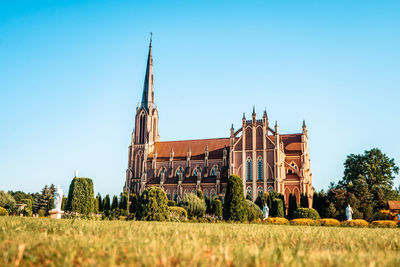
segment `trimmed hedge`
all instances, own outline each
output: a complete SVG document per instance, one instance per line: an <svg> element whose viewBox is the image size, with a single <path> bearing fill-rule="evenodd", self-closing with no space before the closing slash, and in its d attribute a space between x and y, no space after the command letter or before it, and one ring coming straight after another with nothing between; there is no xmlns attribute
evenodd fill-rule
<svg viewBox="0 0 400 267"><path fill-rule="evenodd" d="M0 216L8 216L9 214L7 210L5 208L1 207L0 208Z"/></svg>
<svg viewBox="0 0 400 267"><path fill-rule="evenodd" d="M295 225L306 225L310 226L315 225L319 225L318 221L317 221L313 219L303 218L299 218L301 219L294 219L290 221L290 224Z"/></svg>
<svg viewBox="0 0 400 267"><path fill-rule="evenodd" d="M173 206L169 206L168 208L170 220L175 221L186 221L188 217L187 211L184 208L180 207Z"/></svg>
<svg viewBox="0 0 400 267"><path fill-rule="evenodd" d="M242 222L246 220L246 207L244 195L243 184L242 180L239 176L231 175L228 179L227 188L223 210L223 216L225 220L230 221L238 221Z"/></svg>
<svg viewBox="0 0 400 267"><path fill-rule="evenodd" d="M254 221L263 217L263 213L262 211L256 204L249 200L246 200L246 208L247 220L250 221Z"/></svg>
<svg viewBox="0 0 400 267"><path fill-rule="evenodd" d="M94 205L93 201L94 197L93 181L89 178L79 178L75 177L72 181L69 188L68 198L66 208L67 211L73 211L78 213L87 215L93 213L94 209Z"/></svg>
<svg viewBox="0 0 400 267"><path fill-rule="evenodd" d="M164 221L168 219L169 213L167 204L168 200L166 194L164 190L158 187L150 187L145 189L145 190L141 195L139 200L138 211L138 218L142 220L151 221Z"/></svg>
<svg viewBox="0 0 400 267"><path fill-rule="evenodd" d="M376 227L389 228L396 228L397 226L397 225L394 221L388 220L376 220L378 221L373 221L371 224L372 227Z"/></svg>
<svg viewBox="0 0 400 267"><path fill-rule="evenodd" d="M187 211L189 218L197 217L196 218L204 216L206 211L206 204L204 200L205 199L200 199L197 195L193 194L188 194L183 197L183 198L180 204L180 206L184 208Z"/></svg>
<svg viewBox="0 0 400 267"><path fill-rule="evenodd" d="M311 208L298 208L294 213L293 218L296 219L305 218L309 219L318 220L320 219L320 217L318 213L315 209Z"/></svg>
<svg viewBox="0 0 400 267"><path fill-rule="evenodd" d="M168 205L169 207L173 207L177 206L176 202L172 200L168 200L167 206Z"/></svg>
<svg viewBox="0 0 400 267"><path fill-rule="evenodd" d="M356 220L347 221L343 221L341 224L341 226L354 227L368 227L369 225L370 224L366 221L361 219L354 219Z"/></svg>
<svg viewBox="0 0 400 267"><path fill-rule="evenodd" d="M270 217L265 220L262 222L269 224L289 224L289 222L286 218L276 217Z"/></svg>
<svg viewBox="0 0 400 267"><path fill-rule="evenodd" d="M322 226L338 226L340 225L340 221L339 221L335 219L329 218L319 219L319 224Z"/></svg>

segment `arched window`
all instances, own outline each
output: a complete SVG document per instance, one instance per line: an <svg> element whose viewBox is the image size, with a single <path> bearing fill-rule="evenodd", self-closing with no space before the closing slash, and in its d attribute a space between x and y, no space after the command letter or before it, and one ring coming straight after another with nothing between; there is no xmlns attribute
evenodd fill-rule
<svg viewBox="0 0 400 267"><path fill-rule="evenodd" d="M169 189L167 189L166 192L168 200L171 200L171 194Z"/></svg>
<svg viewBox="0 0 400 267"><path fill-rule="evenodd" d="M268 187L268 192L272 192L273 191L273 187L271 186Z"/></svg>
<svg viewBox="0 0 400 267"><path fill-rule="evenodd" d="M210 192L210 201L212 201L214 197L215 196L216 196L215 190L213 188Z"/></svg>
<svg viewBox="0 0 400 267"><path fill-rule="evenodd" d="M252 166L251 158L249 156L247 159L247 181L252 181L252 170L251 166Z"/></svg>
<svg viewBox="0 0 400 267"><path fill-rule="evenodd" d="M211 172L211 176L216 176L216 174L218 170L218 165L216 165L212 168Z"/></svg>
<svg viewBox="0 0 400 267"><path fill-rule="evenodd" d="M259 196L260 195L262 198L263 194L263 190L262 186L259 186L257 190Z"/></svg>
<svg viewBox="0 0 400 267"><path fill-rule="evenodd" d="M184 171L182 167L181 166L177 169L176 176L176 177L180 177L180 174L184 175L183 174Z"/></svg>
<svg viewBox="0 0 400 267"><path fill-rule="evenodd" d="M206 189L204 189L203 194L205 197L208 197L208 190Z"/></svg>
<svg viewBox="0 0 400 267"><path fill-rule="evenodd" d="M166 170L164 166L160 171L159 176L162 177L160 176L164 173L165 175Z"/></svg>
<svg viewBox="0 0 400 267"><path fill-rule="evenodd" d="M197 166L194 171L193 173L194 174L192 175L197 177L198 173L200 172L201 174L201 168L198 166Z"/></svg>
<svg viewBox="0 0 400 267"><path fill-rule="evenodd" d="M263 162L262 157L258 157L257 164L258 175L257 180L259 181L263 181Z"/></svg>
<svg viewBox="0 0 400 267"><path fill-rule="evenodd" d="M249 194L251 198L252 194L252 189L249 185L247 188L246 194L247 193L248 196Z"/></svg>

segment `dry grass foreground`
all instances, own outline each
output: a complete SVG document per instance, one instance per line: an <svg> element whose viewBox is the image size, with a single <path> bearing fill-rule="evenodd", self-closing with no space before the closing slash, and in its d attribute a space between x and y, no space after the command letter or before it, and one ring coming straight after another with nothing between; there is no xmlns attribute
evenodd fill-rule
<svg viewBox="0 0 400 267"><path fill-rule="evenodd" d="M11 217L0 217L0 266L88 266L114 266L118 265L133 266L273 266L281 265L300 266L384 266L400 266L400 229L322 227L254 224L207 224L113 221L94 221L60 220Z"/></svg>

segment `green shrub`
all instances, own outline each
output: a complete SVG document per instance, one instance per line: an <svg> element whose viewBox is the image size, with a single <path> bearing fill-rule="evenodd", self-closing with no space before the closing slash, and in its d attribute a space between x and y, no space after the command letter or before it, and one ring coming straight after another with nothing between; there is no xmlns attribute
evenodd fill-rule
<svg viewBox="0 0 400 267"><path fill-rule="evenodd" d="M281 199L275 198L272 202L271 213L271 217L284 217L284 212L283 201Z"/></svg>
<svg viewBox="0 0 400 267"><path fill-rule="evenodd" d="M222 216L222 202L217 198L215 198L212 203L212 207L213 213L216 217L220 219Z"/></svg>
<svg viewBox="0 0 400 267"><path fill-rule="evenodd" d="M204 195L201 189L198 189L196 193L196 194L200 199L204 199Z"/></svg>
<svg viewBox="0 0 400 267"><path fill-rule="evenodd" d="M246 210L247 220L250 221L255 221L255 220L263 218L263 213L262 211L256 204L249 200L246 200Z"/></svg>
<svg viewBox="0 0 400 267"><path fill-rule="evenodd" d="M158 187L150 187L145 189L145 190L142 194L139 199L138 210L138 218L142 220L151 221L163 221L167 220L169 215L167 203L168 201L166 194L164 190Z"/></svg>
<svg viewBox="0 0 400 267"><path fill-rule="evenodd" d="M129 202L130 200L129 207L129 211L131 214L135 214L137 212L138 200L137 195L135 194L130 194L130 195L129 199L130 198Z"/></svg>
<svg viewBox="0 0 400 267"><path fill-rule="evenodd" d="M320 219L320 217L318 213L315 209L311 208L298 208L294 213L294 214L293 218L295 219L304 218L318 220Z"/></svg>
<svg viewBox="0 0 400 267"><path fill-rule="evenodd" d="M117 209L119 205L118 201L118 197L115 195L114 195L112 200L111 209L112 210L113 210Z"/></svg>
<svg viewBox="0 0 400 267"><path fill-rule="evenodd" d="M180 206L184 208L187 211L189 218L197 217L201 217L205 215L206 209L206 205L204 200L197 197L197 195L192 194L189 194L185 195L180 204Z"/></svg>
<svg viewBox="0 0 400 267"><path fill-rule="evenodd" d="M236 176L237 175L233 175L228 178L226 195L225 198L225 203L223 209L223 216L225 220L238 221L244 221L246 218L246 207L243 188L243 183L240 177Z"/></svg>
<svg viewBox="0 0 400 267"><path fill-rule="evenodd" d="M41 210L38 211L38 216L40 217L44 217L45 215L45 211L41 209Z"/></svg>
<svg viewBox="0 0 400 267"><path fill-rule="evenodd" d="M169 206L168 209L169 213L169 217L171 221L186 221L188 217L188 213L187 212L184 208L180 207L173 206Z"/></svg>
<svg viewBox="0 0 400 267"><path fill-rule="evenodd" d="M16 207L16 202L12 195L7 193L3 191L0 191L0 207L2 207L8 210L14 210Z"/></svg>
<svg viewBox="0 0 400 267"><path fill-rule="evenodd" d="M30 199L22 199L22 203L27 205L24 208L24 215L27 216L31 217L32 215L32 200Z"/></svg>
<svg viewBox="0 0 400 267"><path fill-rule="evenodd" d="M5 208L1 207L0 208L0 216L8 216L9 215L8 212Z"/></svg>
<svg viewBox="0 0 400 267"><path fill-rule="evenodd" d="M83 214L89 214L93 213L94 209L94 201L93 203L94 196L93 183L90 178L74 178L70 185L68 196L67 205L66 210L77 212Z"/></svg>
<svg viewBox="0 0 400 267"><path fill-rule="evenodd" d="M171 200L168 200L167 206L168 205L169 207L173 207L177 206L175 201Z"/></svg>

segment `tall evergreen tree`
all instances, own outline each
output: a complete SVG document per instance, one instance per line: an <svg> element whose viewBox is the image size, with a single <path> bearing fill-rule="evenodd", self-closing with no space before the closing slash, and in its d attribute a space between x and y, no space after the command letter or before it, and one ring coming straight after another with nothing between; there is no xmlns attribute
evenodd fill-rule
<svg viewBox="0 0 400 267"><path fill-rule="evenodd" d="M99 192L96 197L96 198L98 202L99 212L103 212L103 205L102 198Z"/></svg>
<svg viewBox="0 0 400 267"><path fill-rule="evenodd" d="M133 214L135 214L137 211L138 200L136 194L130 194L129 203L129 212Z"/></svg>
<svg viewBox="0 0 400 267"><path fill-rule="evenodd" d="M225 198L225 203L223 209L223 215L225 220L242 221L246 220L246 205L244 196L243 185L241 178L235 175L233 175L228 178L226 195Z"/></svg>
<svg viewBox="0 0 400 267"><path fill-rule="evenodd" d="M111 203L109 194L107 194L103 200L103 211L105 212L109 212L111 207Z"/></svg>
<svg viewBox="0 0 400 267"><path fill-rule="evenodd" d="M128 194L127 192L123 192L120 197L121 199L119 203L119 208L122 210L128 211L129 210L128 203L129 199L128 198Z"/></svg>
<svg viewBox="0 0 400 267"><path fill-rule="evenodd" d="M294 212L296 211L298 206L295 194L291 194L289 195L289 199L288 203L289 201L288 205L289 203L288 212L288 217L290 220L293 219Z"/></svg>
<svg viewBox="0 0 400 267"><path fill-rule="evenodd" d="M114 195L112 200L111 209L112 210L114 210L118 208L118 197L115 195Z"/></svg>

